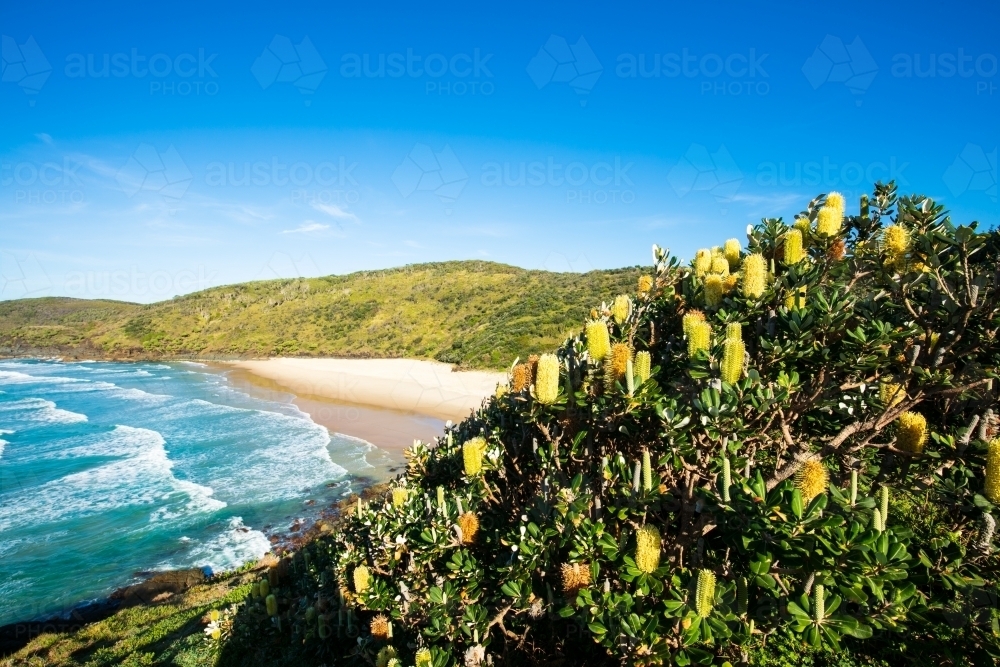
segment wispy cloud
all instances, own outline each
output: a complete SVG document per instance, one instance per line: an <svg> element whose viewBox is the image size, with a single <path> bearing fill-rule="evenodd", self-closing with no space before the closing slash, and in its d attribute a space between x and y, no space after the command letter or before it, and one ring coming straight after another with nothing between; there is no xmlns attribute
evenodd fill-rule
<svg viewBox="0 0 1000 667"><path fill-rule="evenodd" d="M327 231L331 227L328 225L319 223L310 220L306 220L295 229L284 230L280 233L287 234L310 234Z"/></svg>
<svg viewBox="0 0 1000 667"><path fill-rule="evenodd" d="M348 220L356 223L360 222L356 215L334 204L328 204L313 202L312 207L313 209L324 213L338 220Z"/></svg>

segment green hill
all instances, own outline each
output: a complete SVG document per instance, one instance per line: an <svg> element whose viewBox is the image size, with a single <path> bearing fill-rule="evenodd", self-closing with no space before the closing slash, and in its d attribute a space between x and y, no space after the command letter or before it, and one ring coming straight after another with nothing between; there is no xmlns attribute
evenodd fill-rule
<svg viewBox="0 0 1000 667"><path fill-rule="evenodd" d="M54 297L0 302L0 355L32 354L114 359L267 357L274 356L405 357L435 359L469 367L496 368L507 366L517 357L556 346L589 310L590 305L634 289L640 269L630 268L575 274L532 271L490 262L466 261L412 265L395 269L316 278L268 280L214 288L149 305L102 300L84 300Z"/></svg>

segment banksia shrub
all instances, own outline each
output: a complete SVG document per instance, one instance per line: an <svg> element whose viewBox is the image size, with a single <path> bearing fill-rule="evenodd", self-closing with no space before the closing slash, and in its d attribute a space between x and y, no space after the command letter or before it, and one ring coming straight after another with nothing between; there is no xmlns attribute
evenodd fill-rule
<svg viewBox="0 0 1000 667"><path fill-rule="evenodd" d="M695 598L695 609L699 616L706 618L711 615L714 606L716 583L716 579L715 575L712 571L705 569L701 569L698 574Z"/></svg>
<svg viewBox="0 0 1000 667"><path fill-rule="evenodd" d="M370 627L370 632L373 637L379 640L386 641L389 637L389 619L383 614L378 614L371 620Z"/></svg>
<svg viewBox="0 0 1000 667"><path fill-rule="evenodd" d="M810 459L803 463L796 477L796 486L800 492L804 503L808 504L816 497L821 494L826 492L829 482L829 475L827 470L820 460Z"/></svg>
<svg viewBox="0 0 1000 667"><path fill-rule="evenodd" d="M631 299L625 295L618 295L614 300L611 309L612 316L615 322L620 325L626 321L631 313L632 308Z"/></svg>
<svg viewBox="0 0 1000 667"><path fill-rule="evenodd" d="M723 248L724 255L729 265L730 272L735 272L738 268L740 264L741 249L741 245L738 239L733 238L726 241Z"/></svg>
<svg viewBox="0 0 1000 667"><path fill-rule="evenodd" d="M751 298L759 298L765 291L767 284L767 266L765 258L759 254L753 254L746 257L743 262L743 273L742 292L744 297Z"/></svg>
<svg viewBox="0 0 1000 667"><path fill-rule="evenodd" d="M396 508L402 507L405 505L408 498L408 490L405 488L397 487L392 490L392 503Z"/></svg>
<svg viewBox="0 0 1000 667"><path fill-rule="evenodd" d="M638 293L642 295L649 293L652 289L654 284L654 280L651 276L647 275L643 275L638 278Z"/></svg>
<svg viewBox="0 0 1000 667"><path fill-rule="evenodd" d="M586 324L585 333L587 340L587 347L590 359L595 362L600 362L607 356L611 348L609 332L605 323L599 320L592 320Z"/></svg>
<svg viewBox="0 0 1000 667"><path fill-rule="evenodd" d="M640 385L648 380L651 375L651 354L647 351L641 351L636 353L635 360L635 366L634 371L637 385Z"/></svg>
<svg viewBox="0 0 1000 667"><path fill-rule="evenodd" d="M822 236L833 237L840 234L843 220L844 213L842 209L838 209L830 206L824 206L819 211L816 218L817 228L817 233Z"/></svg>
<svg viewBox="0 0 1000 667"><path fill-rule="evenodd" d="M896 449L913 454L919 454L923 452L927 437L927 430L926 419L922 414L908 411L901 414L896 421L897 430L896 439Z"/></svg>
<svg viewBox="0 0 1000 667"><path fill-rule="evenodd" d="M717 308L721 303L724 292L723 278L717 274L712 274L705 277L704 289L705 305L710 308Z"/></svg>
<svg viewBox="0 0 1000 667"><path fill-rule="evenodd" d="M711 342L711 326L708 322L702 321L696 321L691 324L688 333L688 354L692 357L700 350L709 350Z"/></svg>
<svg viewBox="0 0 1000 667"><path fill-rule="evenodd" d="M992 440L988 445L986 460L985 473L984 494L990 501L996 504L1000 504L1000 438Z"/></svg>
<svg viewBox="0 0 1000 667"><path fill-rule="evenodd" d="M461 530L463 544L469 545L474 543L479 529L479 521L478 517L475 513L470 511L463 514L458 518L458 525Z"/></svg>
<svg viewBox="0 0 1000 667"><path fill-rule="evenodd" d="M589 563L563 563L561 566L561 575L563 591L568 596L574 596L582 589L590 585L591 581L591 575Z"/></svg>
<svg viewBox="0 0 1000 667"><path fill-rule="evenodd" d="M661 551L661 538L659 530L653 524L644 524L637 532L637 543L635 559L636 566L640 571L648 574L654 572L659 566Z"/></svg>
<svg viewBox="0 0 1000 667"><path fill-rule="evenodd" d="M537 375L535 385L536 397L539 403L546 404L552 404L557 400L559 391L559 380L560 366L558 358L555 354L543 354L538 362Z"/></svg>
<svg viewBox="0 0 1000 667"><path fill-rule="evenodd" d="M462 447L463 459L465 474L469 477L476 476L482 472L482 465L483 459L487 446L485 439L481 437L475 437L465 442Z"/></svg>
<svg viewBox="0 0 1000 667"><path fill-rule="evenodd" d="M805 258L805 254L803 248L803 239L801 231L793 228L785 232L784 237L784 253L783 255L785 264L790 265L796 264Z"/></svg>
<svg viewBox="0 0 1000 667"><path fill-rule="evenodd" d="M710 250L706 249L701 249L697 251L694 262L694 268L696 276L702 276L706 274L711 270L712 262L712 255Z"/></svg>
<svg viewBox="0 0 1000 667"><path fill-rule="evenodd" d="M358 565L353 572L353 581L355 593L359 595L364 593L368 589L370 582L370 575L367 566L363 565Z"/></svg>
<svg viewBox="0 0 1000 667"><path fill-rule="evenodd" d="M518 393L527 389L532 385L531 366L527 363L521 363L514 366L511 379L511 392Z"/></svg>
<svg viewBox="0 0 1000 667"><path fill-rule="evenodd" d="M745 345L741 339L737 338L727 338L724 343L724 352L721 367L721 375L723 382L730 384L738 382L742 375L743 371L745 352Z"/></svg>

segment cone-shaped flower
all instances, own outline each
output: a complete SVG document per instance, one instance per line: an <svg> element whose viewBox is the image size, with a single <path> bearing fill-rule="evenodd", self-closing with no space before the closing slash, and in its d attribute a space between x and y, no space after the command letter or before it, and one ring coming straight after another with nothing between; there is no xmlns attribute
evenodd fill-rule
<svg viewBox="0 0 1000 667"><path fill-rule="evenodd" d="M353 581L355 593L360 594L364 593L368 589L370 581L370 576L368 568L364 565L360 565L355 568L353 574Z"/></svg>
<svg viewBox="0 0 1000 667"><path fill-rule="evenodd" d="M432 667L432 660L433 660L431 652L428 648L424 647L417 651L415 657L415 667Z"/></svg>
<svg viewBox="0 0 1000 667"><path fill-rule="evenodd" d="M839 210L842 215L845 211L846 202L844 197L840 192L832 191L827 196L825 202L825 206Z"/></svg>
<svg viewBox="0 0 1000 667"><path fill-rule="evenodd" d="M827 491L829 479L828 471L821 461L815 459L811 459L804 462L796 477L796 486L800 491L804 503L808 504L817 496Z"/></svg>
<svg viewBox="0 0 1000 667"><path fill-rule="evenodd" d="M479 529L479 521L477 515L473 512L466 512L459 517L458 522L459 527L462 533L462 543L468 545L474 543Z"/></svg>
<svg viewBox="0 0 1000 667"><path fill-rule="evenodd" d="M690 328L693 323L698 322L705 322L705 316L703 312L695 309L696 310L691 310L684 314L682 318L682 328L685 336L690 336Z"/></svg>
<svg viewBox="0 0 1000 667"><path fill-rule="evenodd" d="M740 323L730 323L726 325L726 340L731 339L742 340L742 327Z"/></svg>
<svg viewBox="0 0 1000 667"><path fill-rule="evenodd" d="M728 276L730 272L729 263L725 256L713 257L712 261L711 272L723 276Z"/></svg>
<svg viewBox="0 0 1000 667"><path fill-rule="evenodd" d="M909 235L906 229L899 225L892 225L884 229L884 241L887 254L894 259L903 257L909 249L910 241Z"/></svg>
<svg viewBox="0 0 1000 667"><path fill-rule="evenodd" d="M879 389L879 397L881 402L888 408L893 407L903 401L906 397L906 393L905 388L901 384L889 382L881 382Z"/></svg>
<svg viewBox="0 0 1000 667"><path fill-rule="evenodd" d="M740 276L739 274L730 274L730 275L723 277L723 294L729 294L733 292L739 284Z"/></svg>
<svg viewBox="0 0 1000 667"><path fill-rule="evenodd" d="M745 258L743 262L743 275L742 288L743 296L749 298L758 298L762 295L766 288L767 280L767 268L766 261L762 255L758 254L752 254Z"/></svg>
<svg viewBox="0 0 1000 667"><path fill-rule="evenodd" d="M728 262L730 271L732 272L736 271L740 264L741 246L738 239L733 238L726 241L723 249L724 255Z"/></svg>
<svg viewBox="0 0 1000 667"><path fill-rule="evenodd" d="M378 653L376 659L376 667L389 667L390 660L397 658L398 656L397 652L393 646L384 646Z"/></svg>
<svg viewBox="0 0 1000 667"><path fill-rule="evenodd" d="M262 579L258 584L258 592L260 597L267 597L270 592L270 585L268 579Z"/></svg>
<svg viewBox="0 0 1000 667"><path fill-rule="evenodd" d="M811 221L806 217L795 219L793 227L801 232L803 237L804 241L808 238L808 233L811 229Z"/></svg>
<svg viewBox="0 0 1000 667"><path fill-rule="evenodd" d="M711 326L708 322L702 321L696 321L691 324L688 333L688 348L689 356L695 356L698 350L708 350L711 343Z"/></svg>
<svg viewBox="0 0 1000 667"><path fill-rule="evenodd" d="M919 454L923 452L927 437L926 419L922 414L914 412L903 412L896 420L897 427L896 444L897 449L914 454Z"/></svg>
<svg viewBox="0 0 1000 667"><path fill-rule="evenodd" d="M571 596L576 594L579 590L588 586L591 582L591 575L589 563L565 563L560 566L563 590L566 594Z"/></svg>
<svg viewBox="0 0 1000 667"><path fill-rule="evenodd" d="M623 380L628 367L628 364L632 357L632 350L626 343L615 343L612 347L606 363L606 379L611 386L615 382Z"/></svg>
<svg viewBox="0 0 1000 667"><path fill-rule="evenodd" d="M654 281L652 277L648 275L641 275L638 280L638 294L645 294L651 291L654 284Z"/></svg>
<svg viewBox="0 0 1000 667"><path fill-rule="evenodd" d="M801 231L793 228L784 233L784 262L789 265L795 264L803 260L805 256L803 249L803 239Z"/></svg>
<svg viewBox="0 0 1000 667"><path fill-rule="evenodd" d="M603 321L597 320L592 320L587 323L585 329L588 351L591 360L595 362L600 362L608 355L611 347L609 333L606 325Z"/></svg>
<svg viewBox="0 0 1000 667"><path fill-rule="evenodd" d="M511 385L511 389L514 393L518 393L529 388L532 382L531 371L531 366L527 363L521 363L514 366L512 372Z"/></svg>
<svg viewBox="0 0 1000 667"><path fill-rule="evenodd" d="M388 639L389 631L389 619L383 614L379 614L372 619L370 627L371 635L375 638L383 641Z"/></svg>
<svg viewBox="0 0 1000 667"><path fill-rule="evenodd" d="M641 571L648 574L653 572L659 567L661 547L661 537L657 528L650 524L646 524L639 529L637 533L637 546L635 560L637 568Z"/></svg>
<svg viewBox="0 0 1000 667"><path fill-rule="evenodd" d="M829 206L823 206L817 214L817 233L822 236L831 237L840 235L844 213L843 209L840 209Z"/></svg>
<svg viewBox="0 0 1000 667"><path fill-rule="evenodd" d="M741 339L735 338L727 338L724 343L724 350L723 359L721 367L721 374L723 382L730 384L738 382L742 375L745 353L745 345Z"/></svg>
<svg viewBox="0 0 1000 667"><path fill-rule="evenodd" d="M485 439L481 437L475 437L465 442L462 447L463 453L463 461L466 475L472 477L481 473L482 467L483 456L487 447Z"/></svg>
<svg viewBox="0 0 1000 667"><path fill-rule="evenodd" d="M634 371L637 385L640 385L649 379L651 372L651 354L647 351L641 351L636 354L635 358Z"/></svg>
<svg viewBox="0 0 1000 667"><path fill-rule="evenodd" d="M697 251L694 263L694 267L696 276L702 276L710 271L712 262L712 255L710 250L706 249L701 249Z"/></svg>
<svg viewBox="0 0 1000 667"><path fill-rule="evenodd" d="M818 623L822 623L825 618L825 587L821 584L816 584L814 587L814 598L813 602L814 620Z"/></svg>
<svg viewBox="0 0 1000 667"><path fill-rule="evenodd" d="M265 598L266 609L269 616L274 617L278 615L278 604L275 595L270 594Z"/></svg>
<svg viewBox="0 0 1000 667"><path fill-rule="evenodd" d="M992 502L996 504L1000 504L1000 438L991 441L988 445L985 470L985 478L984 491L987 498Z"/></svg>
<svg viewBox="0 0 1000 667"><path fill-rule="evenodd" d="M392 504L396 507L401 507L405 505L408 498L408 490L405 488L397 487L392 490Z"/></svg>
<svg viewBox="0 0 1000 667"><path fill-rule="evenodd" d="M706 569L699 570L696 588L695 605L696 612L703 618L710 616L714 606L716 583L716 578L714 573Z"/></svg>
<svg viewBox="0 0 1000 667"><path fill-rule="evenodd" d="M887 522L889 507L889 488L884 485L880 487L879 494L880 505L879 508L883 523L883 529Z"/></svg>
<svg viewBox="0 0 1000 667"><path fill-rule="evenodd" d="M543 354L539 360L537 369L536 388L536 397L539 403L546 404L551 404L555 402L558 397L559 389L559 376L560 366L558 358L555 354Z"/></svg>
<svg viewBox="0 0 1000 667"><path fill-rule="evenodd" d="M631 301L629 297L625 295L618 295L613 302L611 309L611 313L616 323L620 325L625 322L631 313L632 307Z"/></svg>
<svg viewBox="0 0 1000 667"><path fill-rule="evenodd" d="M643 490L647 492L652 490L652 474L650 454L648 450L644 448L642 458L642 480Z"/></svg>
<svg viewBox="0 0 1000 667"><path fill-rule="evenodd" d="M705 305L711 308L718 307L721 303L724 290L722 277L716 274L711 274L705 277L704 291Z"/></svg>

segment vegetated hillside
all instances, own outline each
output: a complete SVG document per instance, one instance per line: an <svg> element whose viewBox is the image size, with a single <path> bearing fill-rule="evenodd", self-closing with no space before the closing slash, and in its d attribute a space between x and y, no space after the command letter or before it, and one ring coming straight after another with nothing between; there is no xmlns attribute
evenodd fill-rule
<svg viewBox="0 0 1000 667"><path fill-rule="evenodd" d="M516 357L556 346L594 304L634 287L640 270L632 268L573 274L532 271L490 262L466 261L414 265L388 270L318 278L269 280L215 288L150 305L54 298L0 302L0 354L51 354L121 358L312 356L401 357L436 359L472 367L504 367Z"/></svg>

